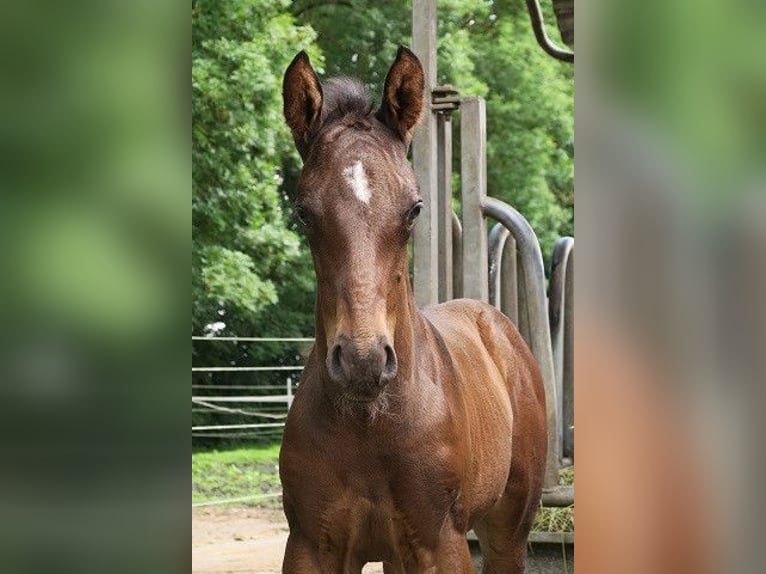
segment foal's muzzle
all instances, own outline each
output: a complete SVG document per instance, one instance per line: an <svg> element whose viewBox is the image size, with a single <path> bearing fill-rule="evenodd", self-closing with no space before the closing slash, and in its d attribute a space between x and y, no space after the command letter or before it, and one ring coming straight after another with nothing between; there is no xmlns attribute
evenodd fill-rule
<svg viewBox="0 0 766 574"><path fill-rule="evenodd" d="M362 400L372 400L379 394L383 387L395 377L397 372L397 360L394 350L385 337L381 337L364 351L360 350L351 338L346 335L341 335L337 339L335 344L328 350L327 365L330 377L333 381L342 385L345 389L346 393Z"/></svg>

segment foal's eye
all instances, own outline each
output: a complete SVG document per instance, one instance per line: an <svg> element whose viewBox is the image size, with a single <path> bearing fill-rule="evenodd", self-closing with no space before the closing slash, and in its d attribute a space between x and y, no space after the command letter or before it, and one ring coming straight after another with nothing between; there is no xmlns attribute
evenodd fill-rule
<svg viewBox="0 0 766 574"><path fill-rule="evenodd" d="M415 203L408 213L407 216L407 223L408 227L412 227L414 225L415 221L420 214L423 206L423 201L419 201Z"/></svg>

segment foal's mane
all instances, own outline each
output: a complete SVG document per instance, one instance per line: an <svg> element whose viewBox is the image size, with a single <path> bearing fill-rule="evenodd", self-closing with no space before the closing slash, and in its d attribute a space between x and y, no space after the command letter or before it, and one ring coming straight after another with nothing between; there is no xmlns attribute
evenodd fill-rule
<svg viewBox="0 0 766 574"><path fill-rule="evenodd" d="M322 83L323 100L323 124L328 124L352 115L361 118L366 118L371 115L373 106L372 100L366 87L363 83L356 79L348 77L333 77Z"/></svg>

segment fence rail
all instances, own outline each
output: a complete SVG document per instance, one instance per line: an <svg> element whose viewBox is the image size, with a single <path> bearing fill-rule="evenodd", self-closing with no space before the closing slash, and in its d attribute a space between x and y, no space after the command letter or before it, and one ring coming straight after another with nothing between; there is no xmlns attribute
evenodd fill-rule
<svg viewBox="0 0 766 574"><path fill-rule="evenodd" d="M252 424L220 425L213 425L193 426L191 431L212 431L217 430L240 429L274 428L282 427L285 423L254 423Z"/></svg>
<svg viewBox="0 0 766 574"><path fill-rule="evenodd" d="M314 337L250 337L228 336L218 337L220 336L192 336L192 341L224 341L263 342L314 342Z"/></svg>
<svg viewBox="0 0 766 574"><path fill-rule="evenodd" d="M290 398L288 394L284 395L264 396L220 396L216 397L212 396L192 396L192 401L204 400L212 403L217 402L255 403L265 403L286 402Z"/></svg>
<svg viewBox="0 0 766 574"><path fill-rule="evenodd" d="M303 366L250 366L246 367L192 367L192 372L257 372L280 371L299 371L303 369Z"/></svg>
<svg viewBox="0 0 766 574"><path fill-rule="evenodd" d="M192 437L203 438L261 438L272 435L284 427L284 421L293 398L293 392L297 384L294 380L303 369L303 365L247 366L192 366L192 373L199 374L208 373L211 378L223 373L260 373L279 372L287 374L284 384L274 384L273 379L266 384L215 384L212 379L207 382L192 382L192 397L193 413L215 413L225 416L237 416L241 421L243 416L263 419L263 422L239 422L230 424L205 424L192 426ZM222 342L233 343L240 342L263 343L309 343L315 340L310 337L260 337L238 336L192 336L193 342ZM221 394L222 391L246 391L236 395ZM253 409L239 408L239 405L253 405Z"/></svg>

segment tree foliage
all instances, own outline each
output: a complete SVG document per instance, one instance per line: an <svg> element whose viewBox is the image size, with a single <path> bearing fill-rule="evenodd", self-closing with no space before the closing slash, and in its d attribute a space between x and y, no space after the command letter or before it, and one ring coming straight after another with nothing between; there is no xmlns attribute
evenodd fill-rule
<svg viewBox="0 0 766 574"><path fill-rule="evenodd" d="M474 39L484 57L476 61L476 73L487 83L488 169L488 183L489 193L506 201L521 211L538 234L544 253L549 254L556 239L563 235L573 235L573 211L574 201L573 172L574 168L573 87L571 66L553 60L537 46L526 17L498 17L492 30Z"/></svg>
<svg viewBox="0 0 766 574"><path fill-rule="evenodd" d="M197 2L192 4L192 126L193 195L192 332L201 333L208 325L226 316L225 323L250 324L249 332L259 312L278 301L279 285L292 275L301 257L299 237L289 227L281 190L284 166L296 162L291 139L282 119L281 106L281 81L283 71L298 50L311 46L314 34L310 28L296 25L286 2L278 0L218 0L214 2Z"/></svg>

